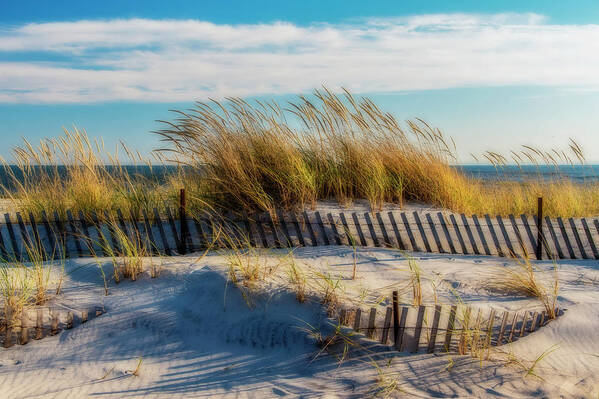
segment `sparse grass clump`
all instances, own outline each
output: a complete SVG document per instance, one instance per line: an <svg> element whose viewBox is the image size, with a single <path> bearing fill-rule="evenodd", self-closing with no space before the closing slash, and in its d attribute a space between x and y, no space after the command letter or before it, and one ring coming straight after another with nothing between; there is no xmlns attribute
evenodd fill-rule
<svg viewBox="0 0 599 399"><path fill-rule="evenodd" d="M554 268L551 276L545 271L540 270L532 263L528 257L516 258L516 265L512 268L505 268L488 280L486 287L491 290L512 295L518 295L536 298L541 302L549 318L554 319L557 315L557 302L559 290L559 279L557 265L554 261Z"/></svg>

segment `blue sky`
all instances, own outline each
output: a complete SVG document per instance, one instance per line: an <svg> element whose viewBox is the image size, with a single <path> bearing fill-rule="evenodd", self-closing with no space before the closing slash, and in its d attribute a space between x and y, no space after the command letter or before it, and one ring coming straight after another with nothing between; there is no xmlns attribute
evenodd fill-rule
<svg viewBox="0 0 599 399"><path fill-rule="evenodd" d="M264 1L110 1L96 2L64 1L44 2L34 1L4 2L0 9L0 156L9 157L10 148L19 143L22 135L32 140L59 135L63 127L77 126L113 145L119 138L145 153L160 145L150 132L160 127L155 119L169 119L170 108L188 108L195 99L226 96L271 97L286 102L291 94L304 93L323 84L335 90L342 86L370 97L401 120L420 116L455 139L461 162L471 162L470 154L490 150L506 152L523 144L565 148L571 136L583 146L589 161L599 161L599 24L599 2L495 1L377 1L307 1Z"/></svg>

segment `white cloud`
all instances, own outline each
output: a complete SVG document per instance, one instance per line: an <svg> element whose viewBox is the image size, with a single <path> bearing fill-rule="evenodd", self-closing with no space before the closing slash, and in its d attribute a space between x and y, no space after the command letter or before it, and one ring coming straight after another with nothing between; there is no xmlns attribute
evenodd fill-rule
<svg viewBox="0 0 599 399"><path fill-rule="evenodd" d="M374 19L352 24L298 26L283 22L248 25L221 25L195 20L150 20L140 19L38 23L0 30L0 103L50 103L125 100L148 101L187 101L219 96L302 92L324 84L333 88L344 86L358 92L372 91L385 92L469 86L530 85L558 86L573 89L596 90L599 85L599 25L549 25L542 16L534 14L499 14L486 16L466 14L439 14L390 19ZM40 52L46 56L45 61L39 61Z"/></svg>

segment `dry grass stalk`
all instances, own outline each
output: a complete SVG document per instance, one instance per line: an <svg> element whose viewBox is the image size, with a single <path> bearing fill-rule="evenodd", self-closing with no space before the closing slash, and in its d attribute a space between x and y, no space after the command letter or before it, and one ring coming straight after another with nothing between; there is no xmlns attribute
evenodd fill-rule
<svg viewBox="0 0 599 399"><path fill-rule="evenodd" d="M514 295L519 295L536 298L541 302L549 318L553 319L557 317L557 312L559 288L559 280L557 264L554 260L553 275L550 279L544 271L539 270L527 257L515 259L516 264L514 268L509 268L503 269L492 278L488 279L486 287L494 291Z"/></svg>

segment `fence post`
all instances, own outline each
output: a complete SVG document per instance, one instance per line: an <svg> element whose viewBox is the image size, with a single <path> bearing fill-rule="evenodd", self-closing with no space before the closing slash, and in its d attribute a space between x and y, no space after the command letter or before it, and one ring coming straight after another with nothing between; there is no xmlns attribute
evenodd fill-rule
<svg viewBox="0 0 599 399"><path fill-rule="evenodd" d="M393 342L395 347L397 348L397 344L399 341L399 318L398 295L398 291L393 291L393 334L394 332L393 338Z"/></svg>
<svg viewBox="0 0 599 399"><path fill-rule="evenodd" d="M538 196L537 211L537 237L536 256L537 260L542 260L542 255L543 241L544 241L542 229L543 213L543 198Z"/></svg>
<svg viewBox="0 0 599 399"><path fill-rule="evenodd" d="M180 192L180 205L179 209L180 227L180 233L181 235L179 253L183 255L186 253L187 234L186 211L186 200L185 189L181 187Z"/></svg>

